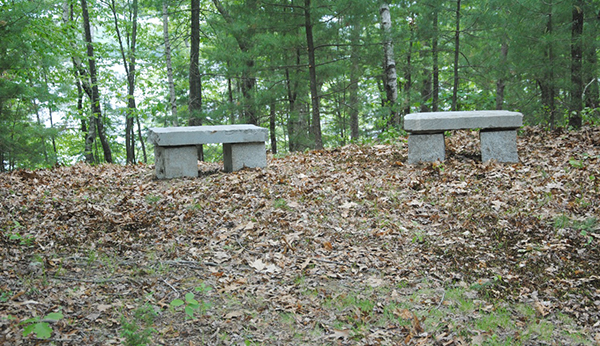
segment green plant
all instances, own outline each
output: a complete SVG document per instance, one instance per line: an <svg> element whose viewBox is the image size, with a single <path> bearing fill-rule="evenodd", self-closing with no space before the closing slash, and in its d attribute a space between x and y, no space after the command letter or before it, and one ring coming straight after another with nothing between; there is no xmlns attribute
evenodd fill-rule
<svg viewBox="0 0 600 346"><path fill-rule="evenodd" d="M570 220L566 215L562 214L554 218L554 228L559 229L563 229L568 227L570 223Z"/></svg>
<svg viewBox="0 0 600 346"><path fill-rule="evenodd" d="M273 207L276 208L284 210L289 210L289 208L286 200L282 198L277 198L273 203Z"/></svg>
<svg viewBox="0 0 600 346"><path fill-rule="evenodd" d="M580 169L584 168L584 166L583 161L579 160L577 160L572 158L569 160L569 164L574 168Z"/></svg>
<svg viewBox="0 0 600 346"><path fill-rule="evenodd" d="M23 227L18 221L14 221L14 225L12 227L12 231L10 228L7 230L3 230L3 232L7 236L9 240L18 240L20 245L25 246L29 246L33 245L35 238L33 237L22 235L17 231Z"/></svg>
<svg viewBox="0 0 600 346"><path fill-rule="evenodd" d="M152 194L148 194L150 195L145 196L145 199L148 204L155 204L162 199L161 198L161 197L157 195Z"/></svg>
<svg viewBox="0 0 600 346"><path fill-rule="evenodd" d="M19 323L19 325L24 325L23 336L25 337L32 333L35 333L36 337L40 339L46 339L50 337L52 333L53 329L50 327L49 322L56 322L63 318L63 314L59 312L54 313L50 313L42 318L38 316L28 319Z"/></svg>
<svg viewBox="0 0 600 346"><path fill-rule="evenodd" d="M121 318L121 331L120 335L125 339L123 343L127 346L135 346L148 345L151 341L151 336L156 330L150 326L152 326L157 315L152 306L147 304L135 310L132 322L128 321L123 315Z"/></svg>
<svg viewBox="0 0 600 346"><path fill-rule="evenodd" d="M170 304L171 310L184 305L184 311L186 315L186 319L194 319L194 313L197 309L203 312L209 309L211 305L207 302L201 301L196 300L194 293L189 292L185 294L185 300L179 299L173 300ZM196 293L197 292L205 293L211 289L211 287L207 286L202 282L201 286L195 288Z"/></svg>
<svg viewBox="0 0 600 346"><path fill-rule="evenodd" d="M417 230L414 234L412 238L412 243L423 243L425 240L425 233L421 230Z"/></svg>
<svg viewBox="0 0 600 346"><path fill-rule="evenodd" d="M0 294L0 302L4 303L8 301L13 294L12 291L8 290L10 291L2 291Z"/></svg>

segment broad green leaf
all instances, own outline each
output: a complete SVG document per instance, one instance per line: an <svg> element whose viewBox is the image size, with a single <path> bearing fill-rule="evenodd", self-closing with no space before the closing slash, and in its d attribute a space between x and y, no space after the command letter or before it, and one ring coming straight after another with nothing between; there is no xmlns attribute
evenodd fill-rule
<svg viewBox="0 0 600 346"><path fill-rule="evenodd" d="M187 293L185 296L186 302L190 303L191 304L198 304L198 302L194 299L195 295L192 293Z"/></svg>
<svg viewBox="0 0 600 346"><path fill-rule="evenodd" d="M24 337L28 335L34 331L34 328L35 324L29 324L24 328L23 333L22 333Z"/></svg>
<svg viewBox="0 0 600 346"><path fill-rule="evenodd" d="M49 313L43 318L46 320L58 321L64 317L62 313Z"/></svg>
<svg viewBox="0 0 600 346"><path fill-rule="evenodd" d="M193 319L194 317L194 310L191 306L187 306L186 305L185 310L186 315Z"/></svg>
<svg viewBox="0 0 600 346"><path fill-rule="evenodd" d="M170 303L171 308L172 307L178 307L185 304L186 303L182 300L180 299L176 299L174 300Z"/></svg>
<svg viewBox="0 0 600 346"><path fill-rule="evenodd" d="M43 322L45 323L39 323L33 324L34 328L34 332L35 332L37 337L41 339L46 339L50 337L52 332L52 328L48 325L50 324Z"/></svg>

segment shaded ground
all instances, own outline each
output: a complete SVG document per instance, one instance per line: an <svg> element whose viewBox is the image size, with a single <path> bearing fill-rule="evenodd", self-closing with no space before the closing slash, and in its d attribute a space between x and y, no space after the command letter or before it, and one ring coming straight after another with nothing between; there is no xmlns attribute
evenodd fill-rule
<svg viewBox="0 0 600 346"><path fill-rule="evenodd" d="M448 159L443 163L406 165L406 140L389 145L353 146L269 159L268 169L221 173L216 164L202 164L199 179L153 180L152 166L81 165L38 171L22 171L0 175L0 260L0 344L107 345L111 344L192 345L464 345L475 344L498 345L600 345L600 188L600 129L588 127L578 132L548 132L529 127L520 133L518 143L521 164L479 163L477 132L460 131L447 138ZM45 327L52 329L50 337L42 340L34 335ZM54 311L63 314L59 320L43 318ZM35 330L23 337L27 325Z"/></svg>

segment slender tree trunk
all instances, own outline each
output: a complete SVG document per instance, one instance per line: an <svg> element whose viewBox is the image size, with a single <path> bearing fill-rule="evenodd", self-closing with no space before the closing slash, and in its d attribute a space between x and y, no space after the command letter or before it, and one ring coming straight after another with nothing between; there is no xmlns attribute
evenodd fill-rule
<svg viewBox="0 0 600 346"><path fill-rule="evenodd" d="M437 4L433 11L433 27L432 50L432 57L433 61L432 72L433 83L432 98L432 111L437 112L439 108L439 52L438 47L439 33L438 14L439 12Z"/></svg>
<svg viewBox="0 0 600 346"><path fill-rule="evenodd" d="M275 102L271 102L270 107L270 111L269 120L270 134L271 150L272 154L277 154L277 149L276 128L276 117Z"/></svg>
<svg viewBox="0 0 600 346"><path fill-rule="evenodd" d="M460 39L460 26L461 4L461 0L457 0L456 14L455 35L454 63L454 70L453 89L452 104L451 108L453 112L459 110L458 99L459 75L459 65Z"/></svg>
<svg viewBox="0 0 600 346"><path fill-rule="evenodd" d="M256 83L256 78L254 75L254 59L247 57L244 63L246 67L242 73L241 93L244 98L244 110L243 108L244 119L247 123L258 125L260 120L256 110L253 93ZM255 30L250 26L246 32L246 35L234 34L234 36L243 55L247 56L252 49L252 45L251 41L247 39L247 36L252 36ZM235 24L234 19L222 4L220 0L213 0L213 3L226 22L231 25ZM246 1L246 7L250 13L254 13L256 10L256 0Z"/></svg>
<svg viewBox="0 0 600 346"><path fill-rule="evenodd" d="M556 111L555 102L556 90L554 78L554 67L555 61L554 46L551 41L544 49L544 55L547 60L543 78L537 81L540 88L542 106L546 115L546 118L553 129L556 124ZM548 17L545 30L545 34L552 37L553 33L553 4L551 0L548 5Z"/></svg>
<svg viewBox="0 0 600 346"><path fill-rule="evenodd" d="M131 17L132 30L128 40L129 52L128 60L129 66L127 79L128 83L128 104L127 125L130 135L130 146L127 157L127 163L135 163L135 147L134 124L134 118L137 117L137 112L135 96L135 86L136 64L136 51L137 29L138 7L138 0L133 0L132 3L132 19Z"/></svg>
<svg viewBox="0 0 600 346"><path fill-rule="evenodd" d="M57 150L56 145L55 136L53 133L51 136L51 141L53 149L54 157L55 162L57 158ZM48 110L49 114L49 118L50 124L51 129L54 129L52 108L49 104Z"/></svg>
<svg viewBox="0 0 600 346"><path fill-rule="evenodd" d="M501 76L498 79L496 85L496 105L495 110L502 110L504 103L505 81L505 72L503 66L507 65L506 64L508 52L508 44L504 41L501 46L501 53L500 64L502 67L500 68L501 72Z"/></svg>
<svg viewBox="0 0 600 346"><path fill-rule="evenodd" d="M189 126L198 126L202 125L201 111L202 109L202 92L201 77L199 69L199 53L200 31L199 27L200 15L200 11L199 0L191 0L191 31L190 35L191 39L190 52L189 79L189 103L188 108L190 113ZM201 161L204 159L202 146L201 145L197 147L198 149L198 157Z"/></svg>
<svg viewBox="0 0 600 346"><path fill-rule="evenodd" d="M174 126L178 126L176 97L175 92L173 73L171 51L171 45L169 35L169 20L167 0L164 0L162 5L163 23L163 35L165 47L165 56L167 69L167 73L169 89L170 100L171 114L171 124Z"/></svg>
<svg viewBox="0 0 600 346"><path fill-rule="evenodd" d="M309 76L311 96L312 113L311 134L314 140L314 149L323 149L321 129L320 111L318 89L316 71L315 50L313 34L313 27L311 15L311 0L304 0L305 8L305 25L307 45L309 65Z"/></svg>
<svg viewBox="0 0 600 346"><path fill-rule="evenodd" d="M141 129L142 127L140 123L139 116L136 116L136 120L138 128L138 139L139 139L142 150L143 156L143 162L146 163L147 163L147 155L145 145L145 143L142 136L142 131Z"/></svg>
<svg viewBox="0 0 600 346"><path fill-rule="evenodd" d="M91 163L95 162L94 157L91 151L87 151L89 145L90 150L97 134L102 144L105 162L113 163L111 150L105 135L104 130L101 112L99 91L97 77L97 73L94 54L94 50L92 40L88 9L86 0L80 0L82 11L83 22L87 49L88 63L91 88L91 99L92 115L90 118L89 131L86 140L86 161Z"/></svg>
<svg viewBox="0 0 600 346"><path fill-rule="evenodd" d="M592 111L594 116L600 115L600 89L598 81L598 47L596 43L597 37L599 35L600 15L600 10L596 13L590 10L588 12L590 15L588 20L589 24L587 27L588 29L586 33L584 80L583 81L585 85L584 92L584 105Z"/></svg>
<svg viewBox="0 0 600 346"><path fill-rule="evenodd" d="M582 0L573 0L571 42L571 85L569 126L577 129L581 127L582 123L582 117L581 113L583 106L582 56L583 46L582 48L583 21L584 17L583 6L584 5Z"/></svg>
<svg viewBox="0 0 600 346"><path fill-rule="evenodd" d="M426 67L423 68L423 72L421 88L421 97L420 112L429 112L432 110L428 104L429 100L432 95L432 70ZM424 60L427 55L427 50L420 50L420 57Z"/></svg>
<svg viewBox="0 0 600 346"><path fill-rule="evenodd" d="M48 155L46 147L46 142L44 134L42 134L44 133L40 134L40 143L43 149L44 161L47 165L48 161ZM39 111L39 107L40 107L34 99L33 103L34 109L35 107L36 118L38 126L42 127L41 117Z"/></svg>
<svg viewBox="0 0 600 346"><path fill-rule="evenodd" d="M349 104L350 130L350 134L351 140L355 141L359 139L360 134L359 129L359 103L358 98L359 68L360 70L359 61L359 53L358 49L360 42L360 33L361 27L358 23L354 23L351 34L351 44L352 44L350 61L351 60L350 80L349 91Z"/></svg>
<svg viewBox="0 0 600 346"><path fill-rule="evenodd" d="M286 84L287 94L289 109L288 108L289 118L287 123L288 141L288 149L290 152L299 151L299 135L300 130L299 121L299 114L297 110L296 104L297 94L297 83L292 84L289 69L286 69L285 73L286 75Z"/></svg>
<svg viewBox="0 0 600 346"><path fill-rule="evenodd" d="M110 7L113 14L114 23L123 63L124 68L127 76L127 87L128 91L127 100L126 123L125 133L126 145L126 161L129 165L135 162L135 147L134 124L134 118L136 115L136 105L134 93L135 91L135 55L137 32L138 0L133 0L130 10L131 33L127 33L127 50L124 46L119 24L115 0L111 0Z"/></svg>
<svg viewBox="0 0 600 346"><path fill-rule="evenodd" d="M87 154L93 151L87 140L89 134L84 114L83 105L84 90L90 99L92 94L87 73L81 61L77 56L73 55L71 59L73 66L74 77L78 92L77 101L77 106L78 116L81 121L81 130L84 140L84 155L87 162L93 162L94 159ZM73 25L74 21L73 9L74 4L64 0L63 5L63 10L62 19L64 24ZM77 49L75 42L69 42L74 51Z"/></svg>
<svg viewBox="0 0 600 346"><path fill-rule="evenodd" d="M55 136L52 132L51 137L51 141L53 149L54 157L53 159L55 163L56 162L57 156L57 150L56 145ZM48 106L49 120L51 129L54 129L53 119L53 115L52 106L50 102L49 101ZM48 74L44 73L44 80L46 85L48 85L47 75ZM44 153L46 152L45 145L44 147Z"/></svg>
<svg viewBox="0 0 600 346"><path fill-rule="evenodd" d="M189 77L190 90L189 93L189 109L190 113L189 126L197 126L202 125L202 121L200 114L202 107L201 75L199 69L199 44L200 40L199 19L199 0L191 0L191 31L190 35L191 39L190 54Z"/></svg>
<svg viewBox="0 0 600 346"><path fill-rule="evenodd" d="M411 22L410 27L410 36L407 55L406 58L406 65L404 71L404 76L405 82L403 88L404 95L403 108L403 113L407 114L411 113L411 106L412 102L411 98L412 88L412 58L414 41L415 39L414 26ZM398 123L400 120L398 117Z"/></svg>
<svg viewBox="0 0 600 346"><path fill-rule="evenodd" d="M80 117L81 121L81 131L85 139L87 136L88 129L86 123L85 118L83 115L83 99L84 95L80 80L77 75L76 77L76 84L78 92L77 102L77 106L78 116Z"/></svg>
<svg viewBox="0 0 600 346"><path fill-rule="evenodd" d="M396 109L398 94L398 88L396 68L393 43L391 37L391 17L388 3L385 3L380 6L380 17L383 34L384 60L384 86L386 94L386 105L391 109L391 125L396 127L400 125L400 118Z"/></svg>

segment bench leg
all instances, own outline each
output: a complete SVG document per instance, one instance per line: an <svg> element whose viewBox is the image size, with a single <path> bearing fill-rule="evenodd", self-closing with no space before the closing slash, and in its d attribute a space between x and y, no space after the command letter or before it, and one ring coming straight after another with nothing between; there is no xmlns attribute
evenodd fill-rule
<svg viewBox="0 0 600 346"><path fill-rule="evenodd" d="M198 177L198 157L196 146L164 147L156 146L154 147L155 159L155 171L157 179L168 179L182 177Z"/></svg>
<svg viewBox="0 0 600 346"><path fill-rule="evenodd" d="M445 160L445 141L443 133L437 133L435 134L410 134L408 140L408 163L428 162L441 161Z"/></svg>
<svg viewBox="0 0 600 346"><path fill-rule="evenodd" d="M250 143L223 143L223 150L224 170L227 172L231 172L240 170L246 167L251 168L262 168L266 167L266 157L265 142L252 142Z"/></svg>
<svg viewBox="0 0 600 346"><path fill-rule="evenodd" d="M517 138L517 130L504 130L500 131L496 130L480 130L481 155L482 163L493 159L499 162L512 163L519 163L516 140Z"/></svg>

